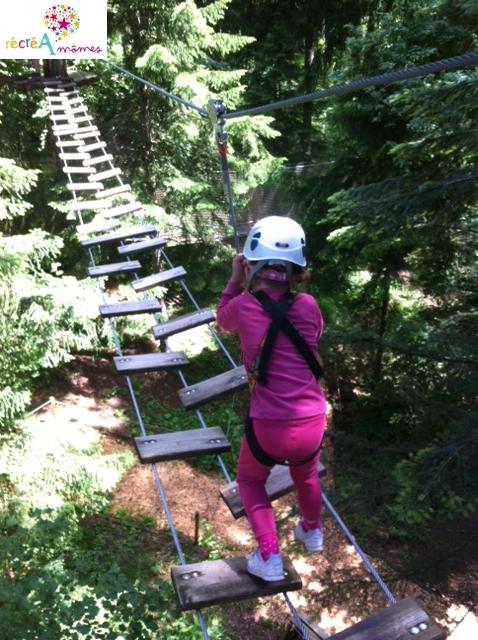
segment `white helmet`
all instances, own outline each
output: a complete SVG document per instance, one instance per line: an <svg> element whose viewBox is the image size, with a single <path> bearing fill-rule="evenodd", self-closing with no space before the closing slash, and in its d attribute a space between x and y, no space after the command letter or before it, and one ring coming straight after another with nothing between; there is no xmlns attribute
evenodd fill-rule
<svg viewBox="0 0 478 640"><path fill-rule="evenodd" d="M244 246L243 255L248 261L258 261L279 260L288 262L302 267L306 267L306 255L305 234L301 226L290 218L279 216L268 216L257 221L250 230Z"/></svg>

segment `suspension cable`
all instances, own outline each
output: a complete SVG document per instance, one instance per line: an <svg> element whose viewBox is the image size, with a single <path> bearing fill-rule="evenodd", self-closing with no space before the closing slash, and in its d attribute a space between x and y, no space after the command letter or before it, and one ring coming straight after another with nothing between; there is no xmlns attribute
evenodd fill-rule
<svg viewBox="0 0 478 640"><path fill-rule="evenodd" d="M150 88L154 91L164 96L181 105L196 111L206 118L209 114L205 109L198 106L191 102L177 96L171 93L149 81L143 79L139 76L106 59L101 61L106 63L116 70L128 76Z"/></svg>
<svg viewBox="0 0 478 640"><path fill-rule="evenodd" d="M224 120L247 116L256 115L333 96L341 95L375 86L385 85L433 73L458 69L478 65L478 53L468 53L461 55L428 63L407 69L391 72L353 81L348 83L320 91L279 101L274 103L232 112L224 114Z"/></svg>
<svg viewBox="0 0 478 640"><path fill-rule="evenodd" d="M368 558L359 545L356 540L328 499L324 492L322 495L322 499L327 508L340 527L347 538L354 547L368 570L374 578L386 597L390 604L395 604L396 600L376 570L370 562Z"/></svg>

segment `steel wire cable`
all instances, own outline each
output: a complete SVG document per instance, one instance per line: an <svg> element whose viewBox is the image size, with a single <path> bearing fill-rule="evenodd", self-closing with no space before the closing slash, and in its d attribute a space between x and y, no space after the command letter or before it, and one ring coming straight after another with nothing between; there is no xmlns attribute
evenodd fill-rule
<svg viewBox="0 0 478 640"><path fill-rule="evenodd" d="M181 105L196 111L205 117L209 116L207 110L194 104L193 102L186 100L175 95L149 81L143 79L139 76L108 60L106 59L101 61L109 65L117 71L119 71L150 88L154 91Z"/></svg>
<svg viewBox="0 0 478 640"><path fill-rule="evenodd" d="M280 109L334 96L343 95L351 92L373 87L385 85L434 73L453 70L478 65L478 53L468 53L459 56L428 63L407 69L376 75L319 91L291 98L260 106L234 111L224 114L223 118L227 120L241 117L261 114Z"/></svg>

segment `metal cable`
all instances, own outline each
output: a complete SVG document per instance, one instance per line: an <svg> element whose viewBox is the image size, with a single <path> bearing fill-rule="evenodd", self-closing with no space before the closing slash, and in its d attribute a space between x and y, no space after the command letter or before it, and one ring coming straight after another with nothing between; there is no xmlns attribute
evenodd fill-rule
<svg viewBox="0 0 478 640"><path fill-rule="evenodd" d="M227 113L223 116L225 120L246 116L256 115L329 97L346 94L351 92L401 81L433 73L469 67L478 64L478 53L469 53L449 58L398 71L391 72L353 81L342 85L265 105Z"/></svg>
<svg viewBox="0 0 478 640"><path fill-rule="evenodd" d="M207 117L208 115L207 111L191 102L174 95L151 82L143 79L137 75L112 62L108 60L103 60L101 61L109 65L117 71L121 72L137 81L142 83L156 92L170 99L175 102L198 112L203 116Z"/></svg>
<svg viewBox="0 0 478 640"><path fill-rule="evenodd" d="M355 538L346 526L345 524L324 493L322 493L322 499L327 508L340 527L347 538L354 547L368 570L374 578L386 597L390 604L396 604L396 600L376 570L370 562L365 554L360 547Z"/></svg>

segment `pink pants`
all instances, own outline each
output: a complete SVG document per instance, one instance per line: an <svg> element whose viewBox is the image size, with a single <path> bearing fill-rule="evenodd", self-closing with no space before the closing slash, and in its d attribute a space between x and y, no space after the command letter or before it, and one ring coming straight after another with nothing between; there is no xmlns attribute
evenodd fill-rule
<svg viewBox="0 0 478 640"><path fill-rule="evenodd" d="M254 431L259 444L272 457L278 459L286 459L292 462L306 459L321 443L326 422L325 413L314 417L287 421L277 421L253 419ZM266 535L277 535L275 519L271 504L265 489L265 484L271 469L258 462L252 454L245 438L243 438L239 455L237 474L237 481L242 502L254 534L257 540ZM296 490L300 510L305 524L320 526L321 492L320 483L316 468L318 453L311 461L301 465L289 467Z"/></svg>

